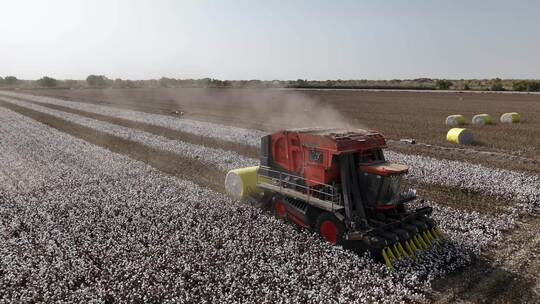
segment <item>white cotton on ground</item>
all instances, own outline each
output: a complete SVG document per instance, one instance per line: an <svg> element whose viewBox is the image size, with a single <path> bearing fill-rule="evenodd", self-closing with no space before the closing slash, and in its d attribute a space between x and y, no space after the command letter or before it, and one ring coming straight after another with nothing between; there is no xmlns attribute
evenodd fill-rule
<svg viewBox="0 0 540 304"><path fill-rule="evenodd" d="M7 98L2 99L14 104L52 115L58 118L62 119L94 129L98 131L133 141L165 151L169 151L184 156L197 159L203 163L227 170L258 165L258 160L247 157L231 151L226 151L222 149L210 148L199 145L189 143L170 139L150 133L105 122L74 114L48 108L28 102Z"/></svg>
<svg viewBox="0 0 540 304"><path fill-rule="evenodd" d="M145 123L189 133L196 135L228 141L256 147L260 145L260 138L266 134L266 132L206 122L187 119L164 115L153 114L142 112L86 103L61 100L56 98L37 96L6 91L2 91L0 95L7 95L22 98L33 101L58 105L89 112L99 114Z"/></svg>

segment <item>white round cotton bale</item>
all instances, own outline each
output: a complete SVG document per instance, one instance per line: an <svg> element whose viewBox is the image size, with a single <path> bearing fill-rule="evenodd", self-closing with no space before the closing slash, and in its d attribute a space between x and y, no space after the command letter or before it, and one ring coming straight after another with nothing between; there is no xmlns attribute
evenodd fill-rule
<svg viewBox="0 0 540 304"><path fill-rule="evenodd" d="M447 136L447 141L452 142L458 144L471 144L473 141L473 135L471 130L463 128L453 128L448 131Z"/></svg>
<svg viewBox="0 0 540 304"><path fill-rule="evenodd" d="M227 174L225 180L225 188L226 192L234 198L240 200L247 198L251 194L257 191L256 187L257 181L257 174L258 166L253 166L255 167L250 167L230 170Z"/></svg>
<svg viewBox="0 0 540 304"><path fill-rule="evenodd" d="M507 113L503 113L500 118L501 123L519 123L521 120L520 114L516 112L511 112Z"/></svg>
<svg viewBox="0 0 540 304"><path fill-rule="evenodd" d="M479 125L489 125L493 123L491 116L488 114L477 114L479 115L475 115L472 119L472 124Z"/></svg>
<svg viewBox="0 0 540 304"><path fill-rule="evenodd" d="M227 193L233 197L237 199L241 199L243 187L241 178L234 172L228 172L225 179L225 188Z"/></svg>
<svg viewBox="0 0 540 304"><path fill-rule="evenodd" d="M446 125L453 126L457 126L465 124L465 119L463 115L455 114L456 115L451 115L446 118Z"/></svg>

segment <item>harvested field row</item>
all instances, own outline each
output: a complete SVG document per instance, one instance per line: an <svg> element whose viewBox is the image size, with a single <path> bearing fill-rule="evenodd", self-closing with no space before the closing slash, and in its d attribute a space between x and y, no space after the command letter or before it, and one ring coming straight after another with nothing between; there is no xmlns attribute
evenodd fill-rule
<svg viewBox="0 0 540 304"><path fill-rule="evenodd" d="M469 117L479 113L488 113L497 116L505 112L518 112L522 114L523 123L518 125L474 126L474 132L480 143L475 148L482 150L506 152L538 159L540 148L540 106L540 96L521 94L497 94L418 92L378 92L326 90L296 90L248 89L199 89L183 88L175 89L116 89L94 90L90 89L68 90L30 90L24 92L89 103L96 103L160 114L166 114L179 109L188 113L190 118L199 119L250 128L270 130L278 128L298 127L318 125L332 120L336 123L343 121L358 126L364 126L381 131L388 139L413 138L420 142L445 146L454 146L446 142L445 135L448 129L444 122L447 116L453 114L462 114ZM335 122L336 114L340 116L340 120Z"/></svg>
<svg viewBox="0 0 540 304"><path fill-rule="evenodd" d="M500 196L507 200L516 200L522 202L522 207L529 211L538 208L540 200L540 179L536 176L506 170L489 168L482 166L456 161L441 160L425 157L386 151L389 159L396 162L409 164L411 168L409 179L414 183L435 184L463 188L472 191L494 196ZM123 128L107 123L102 123L76 115L72 115L59 111L21 101L10 99L9 101L22 104L24 106L38 109L39 111L46 112L61 118L74 119L85 124L90 123L92 128L106 128L110 133L113 128L124 135L126 132L133 133L133 129ZM214 138L228 132L226 127L220 128L219 125L202 123L198 126L196 121L189 121L190 128L185 131L197 130L197 134L211 134L213 130L220 130ZM202 161L216 164L216 156L212 155L204 158L207 152L202 152L203 147L197 146L198 154ZM244 138L250 139L260 136L260 132L244 129L240 132L246 136L236 138L238 143ZM156 145L155 141L156 137L144 132L138 132L150 140L142 140L144 144ZM244 162L246 166L255 164L256 160L245 158L239 155L234 155L234 158ZM253 144L253 140L245 140L241 142L247 146ZM181 125L176 125L177 130L182 130ZM182 153L183 147L175 151ZM175 120L183 123L188 120ZM231 165L225 168L236 168ZM135 115L141 116L142 112ZM159 122L158 117L153 117ZM226 137L231 138L232 134ZM504 181L514 181L509 183ZM213 149L205 149L211 151Z"/></svg>
<svg viewBox="0 0 540 304"><path fill-rule="evenodd" d="M540 159L523 157L501 152L485 151L480 151L473 148L452 147L440 146L422 143L417 143L413 145L403 143L398 141L390 140L388 144L390 150L401 153L420 155L440 159L444 159L453 160L497 168L527 173L527 174L540 175Z"/></svg>
<svg viewBox="0 0 540 304"><path fill-rule="evenodd" d="M439 185L413 182L405 178L404 182L408 188L417 189L418 197L437 202L439 205L471 212L474 211L491 216L498 216L501 214L505 214L514 209L508 206L513 206L514 202L510 203L508 200L498 197L499 196L488 195L481 192L472 191L455 187Z"/></svg>
<svg viewBox="0 0 540 304"><path fill-rule="evenodd" d="M87 116L89 113L98 114L150 125L163 127L170 130L180 131L180 132L218 140L228 142L237 143L248 146L258 147L260 143L260 137L266 134L267 132L251 130L230 126L186 119L179 119L175 116L160 115L121 109L99 105L65 101L54 98L41 97L24 94L3 91L0 95L15 97L27 101L33 101L50 105L62 106L62 112L69 108L84 111ZM103 116L97 116L96 119L103 118Z"/></svg>
<svg viewBox="0 0 540 304"><path fill-rule="evenodd" d="M219 168L223 170L229 170L234 168L250 166L256 164L256 160L245 157L234 152L211 148L170 139L152 134L92 119L81 116L47 108L31 103L19 100L4 98L0 98L10 103L51 115L101 132L161 149L161 150L168 151L190 158L199 159L202 163Z"/></svg>
<svg viewBox="0 0 540 304"><path fill-rule="evenodd" d="M536 210L540 207L540 177L501 169L491 168L479 165L475 165L458 161L441 160L432 158L413 155L409 155L388 151L386 153L389 160L410 165L409 178L412 182L417 181L433 184L437 184L457 187L489 195L498 196L510 202L515 201L519 202L518 206L509 205L509 207L518 207L522 210L529 212Z"/></svg>
<svg viewBox="0 0 540 304"><path fill-rule="evenodd" d="M266 133L256 130L250 130L193 120L167 115L152 114L106 106L39 96L9 92L2 92L3 95L21 99L27 101L37 102L44 106L85 116L129 127L133 127L156 134L168 137L173 136L181 136L188 142L214 147L212 141L201 142L199 138L190 138L188 134L200 135L204 138L210 138L220 141L218 144L224 149L243 153L251 157L256 157L256 152L249 147L258 147L260 137ZM438 158L465 161L499 168L529 172L535 174L540 173L540 160L531 159L501 152L478 151L472 148L461 148L421 144L413 145L404 145L398 141L388 140L391 150L408 154L418 154ZM173 134L171 130L182 132L182 134Z"/></svg>

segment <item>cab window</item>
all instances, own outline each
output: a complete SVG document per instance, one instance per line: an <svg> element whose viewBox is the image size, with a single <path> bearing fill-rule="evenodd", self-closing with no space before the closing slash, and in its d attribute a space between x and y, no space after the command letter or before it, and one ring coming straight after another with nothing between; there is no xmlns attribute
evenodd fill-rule
<svg viewBox="0 0 540 304"><path fill-rule="evenodd" d="M382 149L375 149L371 150L363 151L359 152L359 163L370 163L375 162L384 161L384 155Z"/></svg>

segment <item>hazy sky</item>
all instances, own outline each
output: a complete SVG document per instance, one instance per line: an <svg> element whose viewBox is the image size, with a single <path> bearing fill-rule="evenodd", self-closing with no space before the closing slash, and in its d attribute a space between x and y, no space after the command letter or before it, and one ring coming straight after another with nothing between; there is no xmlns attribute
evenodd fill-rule
<svg viewBox="0 0 540 304"><path fill-rule="evenodd" d="M112 0L106 1L50 0L46 1L0 0L0 76L13 75L27 79L35 79L46 75L63 79L69 78L82 79L89 74L104 74L111 78L149 79L162 77L193 78L210 77L222 79L362 79L381 79L426 77L445 78L540 78L540 1L387 1L225 1L160 1Z"/></svg>

